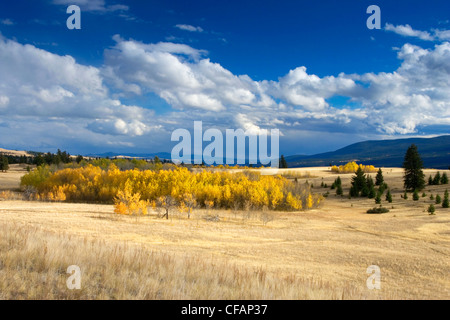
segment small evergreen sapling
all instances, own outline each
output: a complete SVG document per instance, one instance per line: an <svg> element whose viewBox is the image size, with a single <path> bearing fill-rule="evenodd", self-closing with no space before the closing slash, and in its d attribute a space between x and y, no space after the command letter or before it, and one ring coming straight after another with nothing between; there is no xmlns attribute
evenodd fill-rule
<svg viewBox="0 0 450 320"><path fill-rule="evenodd" d="M444 194L444 199L442 203L442 207L444 208L448 208L450 207L449 198L449 194L447 189Z"/></svg>
<svg viewBox="0 0 450 320"><path fill-rule="evenodd" d="M415 189L413 195L413 199L414 201L418 201L419 199L419 195L417 189Z"/></svg>
<svg viewBox="0 0 450 320"><path fill-rule="evenodd" d="M440 172L437 172L433 180L433 185L439 185L441 181L441 177Z"/></svg>
<svg viewBox="0 0 450 320"><path fill-rule="evenodd" d="M447 174L444 172L441 178L441 184L448 184L449 182Z"/></svg>
<svg viewBox="0 0 450 320"><path fill-rule="evenodd" d="M392 195L390 191L390 190L389 188L386 194L386 201L389 201L387 202L392 203Z"/></svg>
<svg viewBox="0 0 450 320"><path fill-rule="evenodd" d="M381 204L381 194L379 193L377 193L375 199L375 203L377 204Z"/></svg>
<svg viewBox="0 0 450 320"><path fill-rule="evenodd" d="M343 190L341 185L338 185L336 189L336 195L342 196L343 194Z"/></svg>

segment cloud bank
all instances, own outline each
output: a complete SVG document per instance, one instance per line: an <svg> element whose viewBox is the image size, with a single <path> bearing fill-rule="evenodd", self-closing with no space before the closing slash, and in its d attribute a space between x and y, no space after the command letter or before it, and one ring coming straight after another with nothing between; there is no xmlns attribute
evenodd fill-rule
<svg viewBox="0 0 450 320"><path fill-rule="evenodd" d="M177 128L191 128L193 120L201 120L208 126L222 128L250 128L256 132L277 127L286 138L295 139L296 135L308 136L329 134L352 135L364 132L392 135L414 134L422 128L450 127L450 43L445 41L428 50L412 44L406 44L396 52L401 64L396 71L385 73L346 74L321 77L308 73L306 66L300 66L279 77L277 81L255 81L247 75L237 75L209 59L207 51L171 42L145 43L131 39L126 40L116 34L113 46L105 50L103 66L99 67L78 64L72 56L63 56L9 39L0 38L0 133L7 144L22 145L25 139L37 138L41 147L65 143L87 144L93 148L134 147L144 149L167 148L171 131ZM169 109L161 114L154 111L152 105L128 105L122 102L125 98L143 97L151 92L166 102ZM428 36L446 38L446 32L418 33L412 29L389 26L387 30L428 40ZM347 102L342 104L333 103L334 97L344 97ZM7 135L8 130L15 130L17 136ZM98 1L99 9L104 2Z"/></svg>

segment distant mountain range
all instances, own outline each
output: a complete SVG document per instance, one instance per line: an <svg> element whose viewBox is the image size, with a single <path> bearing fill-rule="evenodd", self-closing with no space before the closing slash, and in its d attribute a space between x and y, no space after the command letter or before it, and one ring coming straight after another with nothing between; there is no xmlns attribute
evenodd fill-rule
<svg viewBox="0 0 450 320"><path fill-rule="evenodd" d="M112 158L133 158L148 159L152 159L156 156L161 159L171 160L171 153L164 152L152 153L145 154L129 153L122 153L106 152L108 153L96 154L89 154L85 156L89 157Z"/></svg>
<svg viewBox="0 0 450 320"><path fill-rule="evenodd" d="M352 161L364 164L369 164L380 167L401 167L403 163L404 158L407 148L413 144L417 146L425 167L425 168L448 169L450 165L450 135L446 135L433 138L415 138L388 140L367 141L356 143L335 151L311 155L295 155L285 157L289 167L302 167L319 166L340 165ZM144 154L126 153L121 154L111 152L107 153L86 155L93 157L131 157L149 159L153 158L157 156L161 159L171 159L171 154L166 152Z"/></svg>
<svg viewBox="0 0 450 320"><path fill-rule="evenodd" d="M319 166L340 165L352 161L364 164L369 164L380 167L401 167L403 163L405 152L411 144L415 144L418 148L422 160L425 168L448 169L450 165L450 135L446 135L433 138L414 138L390 140L367 141L356 143L335 151L312 155L307 156L303 155L297 155L285 157L289 167L302 167Z"/></svg>
<svg viewBox="0 0 450 320"><path fill-rule="evenodd" d="M417 146L425 168L446 169L450 168L450 135L446 135L433 138L414 138L390 140L367 141L356 143L335 151L311 155L294 155L285 157L289 167L307 167L320 166L339 165L344 164L350 161L355 161L366 165L369 164L379 167L401 167L407 148L413 144ZM131 153L120 153L108 152L100 154L87 154L86 157L115 158L130 158L153 159L156 155L162 160L171 160L171 153L163 152L143 154ZM29 157L33 156L33 152L29 152L3 149L0 148L0 154L15 156L25 156Z"/></svg>

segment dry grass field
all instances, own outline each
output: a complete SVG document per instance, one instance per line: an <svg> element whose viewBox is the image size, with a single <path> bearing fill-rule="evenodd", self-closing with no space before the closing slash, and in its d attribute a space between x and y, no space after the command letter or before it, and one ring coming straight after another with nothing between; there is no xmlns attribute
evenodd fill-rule
<svg viewBox="0 0 450 320"><path fill-rule="evenodd" d="M7 200L0 201L0 299L448 299L450 294L450 210L436 204L436 214L431 216L425 211L431 202L430 194L443 196L444 192L450 185L425 187L426 196L417 201L402 199L402 168L383 168L384 176L393 193L393 203L382 202L391 212L383 214L366 214L366 210L375 206L374 199L350 199L336 196L332 190L319 187L322 181L330 186L337 176L327 168L299 168L299 184L307 180L314 185L314 192L331 192L319 209L303 212L237 212L221 210L196 210L189 220L185 214L172 214L169 220L158 218L156 214L142 217L120 216L113 214L113 205L78 204L23 201L11 194ZM20 176L25 173L24 169L13 166L8 173L0 173L0 189L17 189ZM78 265L82 270L81 290L69 290L65 284L69 276L66 272L69 265ZM365 284L369 275L365 270L371 265L379 266L381 273L381 290L369 290ZM352 174L340 174L347 196ZM425 170L426 179L437 170ZM208 218L217 215L217 220Z"/></svg>

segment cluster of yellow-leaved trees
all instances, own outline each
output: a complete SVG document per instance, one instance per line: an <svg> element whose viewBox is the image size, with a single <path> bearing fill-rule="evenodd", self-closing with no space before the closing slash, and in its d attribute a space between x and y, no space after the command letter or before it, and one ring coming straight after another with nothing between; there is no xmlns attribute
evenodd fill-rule
<svg viewBox="0 0 450 320"><path fill-rule="evenodd" d="M130 170L122 171L112 164L107 170L89 165L85 167L65 169L51 173L47 167L39 167L23 177L21 183L22 187L26 190L32 190L30 198L40 200L80 202L115 203L115 212L123 214L134 214L138 213L146 214L146 208L153 206L165 207L170 204L189 211L194 207L230 208L234 209L251 208L257 209L265 207L274 210L295 210L310 209L319 205L323 197L311 193L309 185L305 183L296 183L279 176L265 176L253 171L233 172L204 170L196 173L182 167L171 170Z"/></svg>
<svg viewBox="0 0 450 320"><path fill-rule="evenodd" d="M372 173L377 171L377 169L372 165L366 165L359 164L359 165L355 162L348 162L347 164L338 166L332 166L331 169L332 172L341 173L354 173L360 168L366 173Z"/></svg>

